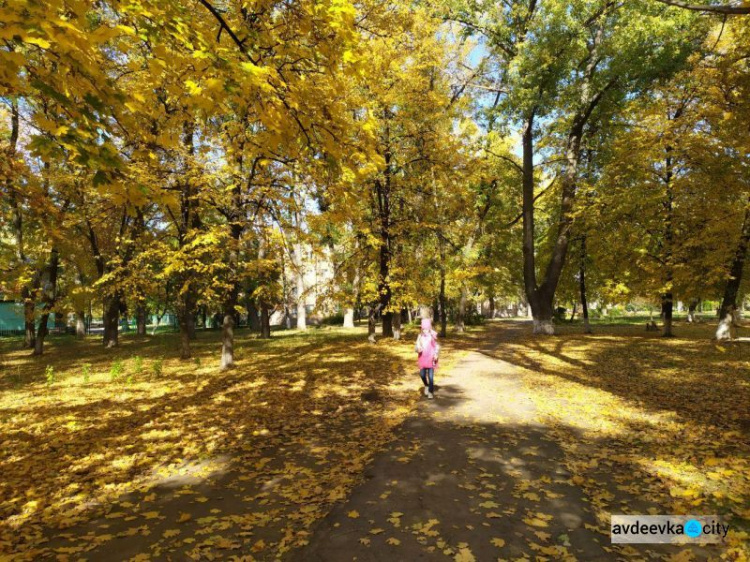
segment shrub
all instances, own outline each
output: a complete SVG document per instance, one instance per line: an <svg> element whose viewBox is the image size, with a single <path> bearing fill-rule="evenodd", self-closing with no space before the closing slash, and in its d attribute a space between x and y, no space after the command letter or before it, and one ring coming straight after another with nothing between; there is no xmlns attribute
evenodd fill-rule
<svg viewBox="0 0 750 562"><path fill-rule="evenodd" d="M112 365L109 372L110 376L110 380L113 381L117 380L122 374L124 372L124 368L123 364L121 360L116 360Z"/></svg>
<svg viewBox="0 0 750 562"><path fill-rule="evenodd" d="M83 379L85 384L88 384L90 380L91 368L91 364L85 363L82 367Z"/></svg>
<svg viewBox="0 0 750 562"><path fill-rule="evenodd" d="M162 374L163 363L161 359L159 359L152 362L151 367L152 373L154 377L160 377Z"/></svg>
<svg viewBox="0 0 750 562"><path fill-rule="evenodd" d="M49 386L55 382L55 376L54 367L51 365L47 365L45 371L45 379L47 386Z"/></svg>
<svg viewBox="0 0 750 562"><path fill-rule="evenodd" d="M336 315L329 316L321 320L321 324L328 325L343 325L344 319L344 314L334 314Z"/></svg>

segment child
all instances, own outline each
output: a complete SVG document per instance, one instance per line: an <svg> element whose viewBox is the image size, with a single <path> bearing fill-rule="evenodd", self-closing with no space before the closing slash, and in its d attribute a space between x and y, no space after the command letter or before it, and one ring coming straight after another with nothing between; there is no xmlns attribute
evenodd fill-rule
<svg viewBox="0 0 750 562"><path fill-rule="evenodd" d="M437 333L432 328L430 319L424 318L421 322L421 331L416 341L415 350L418 354L418 365L420 369L420 376L425 386L425 395L431 399L433 398L434 384L434 370L438 362L439 346L437 342Z"/></svg>

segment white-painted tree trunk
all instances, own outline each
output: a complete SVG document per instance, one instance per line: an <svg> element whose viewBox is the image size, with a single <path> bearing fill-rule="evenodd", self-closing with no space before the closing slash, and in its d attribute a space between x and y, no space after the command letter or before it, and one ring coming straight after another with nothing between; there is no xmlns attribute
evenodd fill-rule
<svg viewBox="0 0 750 562"><path fill-rule="evenodd" d="M346 308L344 315L343 328L354 328L354 308Z"/></svg>
<svg viewBox="0 0 750 562"><path fill-rule="evenodd" d="M554 326L552 320L536 320L536 318L533 322L533 334L554 335Z"/></svg>
<svg viewBox="0 0 750 562"><path fill-rule="evenodd" d="M85 311L76 311L76 339L84 339L86 335L85 324Z"/></svg>
<svg viewBox="0 0 750 562"><path fill-rule="evenodd" d="M730 341L736 338L736 333L737 317L731 312L726 312L720 320L715 337L717 341Z"/></svg>
<svg viewBox="0 0 750 562"><path fill-rule="evenodd" d="M301 271L297 277L297 329L302 330L306 330L307 326L306 321L305 294L304 276Z"/></svg>

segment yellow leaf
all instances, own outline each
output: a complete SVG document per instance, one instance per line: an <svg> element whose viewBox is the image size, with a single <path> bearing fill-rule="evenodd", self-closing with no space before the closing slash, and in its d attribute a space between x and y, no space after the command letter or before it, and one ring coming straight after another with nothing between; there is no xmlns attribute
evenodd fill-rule
<svg viewBox="0 0 750 562"><path fill-rule="evenodd" d="M355 510L353 510L349 512L348 511L347 516L350 518L356 519L357 518L360 516L359 512Z"/></svg>
<svg viewBox="0 0 750 562"><path fill-rule="evenodd" d="M475 562L476 560L469 548L461 548L455 556L454 559L455 562Z"/></svg>

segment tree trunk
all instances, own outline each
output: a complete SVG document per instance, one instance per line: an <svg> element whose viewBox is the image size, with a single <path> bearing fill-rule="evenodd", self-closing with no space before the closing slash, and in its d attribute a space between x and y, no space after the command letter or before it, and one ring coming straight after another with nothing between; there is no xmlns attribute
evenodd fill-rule
<svg viewBox="0 0 750 562"><path fill-rule="evenodd" d="M103 305L104 309L103 314L104 333L103 336L103 345L107 348L117 347L119 343L119 327L120 301L121 297L119 291L104 300Z"/></svg>
<svg viewBox="0 0 750 562"><path fill-rule="evenodd" d="M377 306L371 305L368 311L368 341L371 343L375 343L376 339L376 318Z"/></svg>
<svg viewBox="0 0 750 562"><path fill-rule="evenodd" d="M582 314L584 322L584 333L588 334L592 333L589 320L589 314L586 291L586 282L585 278L586 264L586 237L584 236L581 241L581 251L579 269L579 279L580 299L582 310Z"/></svg>
<svg viewBox="0 0 750 562"><path fill-rule="evenodd" d="M248 319L248 325L251 331L256 332L260 332L260 323L259 312L255 302L252 298L249 298L246 307Z"/></svg>
<svg viewBox="0 0 750 562"><path fill-rule="evenodd" d="M465 330L465 316L466 312L467 292L466 287L462 285L460 295L458 308L458 312L456 316L456 324L455 328L458 333L463 333Z"/></svg>
<svg viewBox="0 0 750 562"><path fill-rule="evenodd" d="M147 310L144 302L139 302L136 307L136 332L138 336L147 336Z"/></svg>
<svg viewBox="0 0 750 562"><path fill-rule="evenodd" d="M57 281L59 261L59 253L57 249L53 248L50 254L50 260L43 275L42 298L44 305L43 311L35 340L33 355L38 356L42 356L45 337L48 333L48 320L51 312L55 305L57 298Z"/></svg>
<svg viewBox="0 0 750 562"><path fill-rule="evenodd" d="M381 242L379 268L379 285L378 289L380 297L379 304L379 309L382 315L382 337L394 337L393 326L393 314L389 309L391 298L391 290L389 277L390 273L390 252L389 248L390 242L387 230L383 235L383 239Z"/></svg>
<svg viewBox="0 0 750 562"><path fill-rule="evenodd" d="M343 323L343 327L349 329L354 328L354 309L348 306L345 310Z"/></svg>
<svg viewBox="0 0 750 562"><path fill-rule="evenodd" d="M307 330L306 315L306 292L304 278L301 250L300 249L297 279L297 330Z"/></svg>
<svg viewBox="0 0 750 562"><path fill-rule="evenodd" d="M440 337L445 338L447 334L447 309L445 287L446 283L444 266L441 266L440 271L440 287L438 300L439 304L440 320Z"/></svg>
<svg viewBox="0 0 750 562"><path fill-rule="evenodd" d="M44 312L41 316L40 323L37 330L34 347L33 354L35 356L40 356L43 354L43 350L44 342L45 338L48 333L48 322L50 314L48 312Z"/></svg>
<svg viewBox="0 0 750 562"><path fill-rule="evenodd" d="M541 335L554 335L553 312L553 304L552 299L544 298L539 298L536 303L532 302L530 307L532 312L533 324L533 333Z"/></svg>
<svg viewBox="0 0 750 562"><path fill-rule="evenodd" d="M36 336L35 331L35 305L34 301L31 297L28 288L24 288L24 293L27 293L24 297L24 316L25 334L24 347L30 349L34 349Z"/></svg>
<svg viewBox="0 0 750 562"><path fill-rule="evenodd" d="M673 267L673 243L674 239L673 222L674 206L673 187L671 182L673 175L673 164L672 153L673 149L670 145L665 148L666 153L665 162L666 174L664 179L665 185L665 200L663 204L665 215L665 224L664 239L665 259L664 263L666 283L667 290L663 293L662 298L663 337L673 337L672 324L674 303L673 298L672 287L674 274Z"/></svg>
<svg viewBox="0 0 750 562"><path fill-rule="evenodd" d="M187 324L188 336L191 341L197 340L196 325L195 310L193 310L193 313L189 314L186 320Z"/></svg>
<svg viewBox="0 0 750 562"><path fill-rule="evenodd" d="M696 311L699 301L698 299L691 299L688 304L688 310L687 319L688 323L696 323L697 319L696 318Z"/></svg>
<svg viewBox="0 0 750 562"><path fill-rule="evenodd" d="M488 316L491 320L495 318L495 313L496 307L495 300L494 296L490 296L489 299L489 307Z"/></svg>
<svg viewBox="0 0 750 562"><path fill-rule="evenodd" d="M86 333L85 315L85 311L81 310L76 312L76 339L85 339Z"/></svg>
<svg viewBox="0 0 750 562"><path fill-rule="evenodd" d="M231 298L225 303L222 330L222 339L221 362L220 366L221 370L226 370L234 367L233 343L234 329L235 325L234 304Z"/></svg>
<svg viewBox="0 0 750 562"><path fill-rule="evenodd" d="M260 324L261 332L260 337L263 339L271 339L270 312L270 308L265 302L261 302L261 313Z"/></svg>
<svg viewBox="0 0 750 562"><path fill-rule="evenodd" d="M178 314L178 322L180 338L180 359L185 360L190 359L192 355L191 350L189 328L187 319L184 313Z"/></svg>
<svg viewBox="0 0 750 562"><path fill-rule="evenodd" d="M673 315L673 296L672 292L667 292L662 295L662 303L661 307L663 323L663 330L662 337L673 337L672 325Z"/></svg>
<svg viewBox="0 0 750 562"><path fill-rule="evenodd" d="M396 341L400 340L401 336L401 312L396 313L392 314L392 321L393 337Z"/></svg>
<svg viewBox="0 0 750 562"><path fill-rule="evenodd" d="M742 279L744 265L750 241L750 198L747 200L741 234L729 272L720 309L720 321L716 333L716 339L720 341L734 338L734 326L736 319L737 299Z"/></svg>

